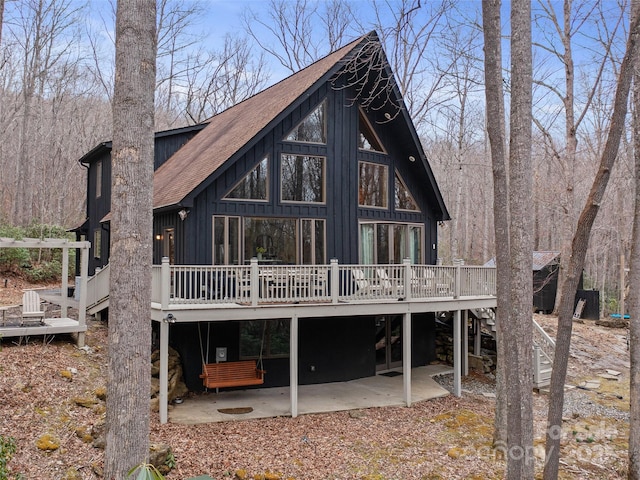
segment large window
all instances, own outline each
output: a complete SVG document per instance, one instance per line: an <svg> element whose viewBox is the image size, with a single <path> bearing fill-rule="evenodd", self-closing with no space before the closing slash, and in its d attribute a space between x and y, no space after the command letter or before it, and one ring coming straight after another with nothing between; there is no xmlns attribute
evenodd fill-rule
<svg viewBox="0 0 640 480"><path fill-rule="evenodd" d="M260 200L268 200L268 156L265 156L239 183L235 185L231 191L224 197L227 199Z"/></svg>
<svg viewBox="0 0 640 480"><path fill-rule="evenodd" d="M324 264L326 255L325 251L326 243L325 220L319 219L272 218L256 217L235 217L213 216L213 263L217 265L230 265L249 262L251 258L258 257L261 263L284 264Z"/></svg>
<svg viewBox="0 0 640 480"><path fill-rule="evenodd" d="M259 255L262 261L283 264L297 264L297 219L275 218L253 218L245 217L244 222L244 259L248 260Z"/></svg>
<svg viewBox="0 0 640 480"><path fill-rule="evenodd" d="M327 141L326 127L327 111L327 104L326 100L319 105L290 132L283 138L287 141L315 143L325 144Z"/></svg>
<svg viewBox="0 0 640 480"><path fill-rule="evenodd" d="M280 319L276 320L261 320L245 321L241 322L240 331L240 357L245 359L248 358L265 358L284 357L289 355L290 324L290 320L286 319Z"/></svg>
<svg viewBox="0 0 640 480"><path fill-rule="evenodd" d="M388 208L388 167L384 165L366 162L359 162L359 205L369 207Z"/></svg>
<svg viewBox="0 0 640 480"><path fill-rule="evenodd" d="M325 158L318 156L297 155L283 154L281 158L281 200L291 202L320 203L324 203L324 196Z"/></svg>
<svg viewBox="0 0 640 480"><path fill-rule="evenodd" d="M409 258L413 263L423 263L423 226L415 224L383 223L362 222L360 226L360 248L359 259L361 264L400 264L405 258Z"/></svg>

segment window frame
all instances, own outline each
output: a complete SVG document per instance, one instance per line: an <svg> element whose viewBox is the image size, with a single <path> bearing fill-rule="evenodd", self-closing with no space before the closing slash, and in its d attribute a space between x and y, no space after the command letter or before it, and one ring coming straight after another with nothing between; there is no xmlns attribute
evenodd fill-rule
<svg viewBox="0 0 640 480"><path fill-rule="evenodd" d="M394 182L394 208L396 211L411 212L420 213L421 211L420 207L418 203L409 188L407 187L406 183L400 174L397 169L395 169ZM409 198L413 203L416 207L416 209L410 209L399 207L397 203L399 199L398 196L397 182L399 182L402 187L406 192Z"/></svg>
<svg viewBox="0 0 640 480"><path fill-rule="evenodd" d="M299 204L322 205L326 205L327 173L327 156L325 155L304 154L285 152L281 152L280 157L280 171L279 180L280 202L284 204ZM283 177L284 171L284 156L295 157L304 157L322 159L322 174L321 197L321 201L292 200L283 198L284 191L283 187L284 181Z"/></svg>
<svg viewBox="0 0 640 480"><path fill-rule="evenodd" d="M270 199L270 184L271 156L270 154L265 154L258 163L257 163L231 187L223 197L222 200L228 201L251 202L269 203ZM229 197L230 194L244 182L245 182L248 176L257 169L260 164L266 161L265 188L265 198L253 198Z"/></svg>
<svg viewBox="0 0 640 480"><path fill-rule="evenodd" d="M404 227L406 230L404 237L405 244L403 248L406 253L405 258L410 258L413 263L418 264L424 263L425 255L425 224L414 222L371 221L362 219L358 223L358 261L362 264L391 264L402 263L403 259L395 259L396 245L395 233L398 227ZM389 261L388 263L380 263L378 247L379 239L379 225L384 225L387 230L386 235L387 238L386 255ZM372 229L369 233L372 251L370 252L365 252L363 246L363 227L367 227ZM420 258L413 258L413 238L412 233L416 231L420 231L420 239L418 253Z"/></svg>
<svg viewBox="0 0 640 480"><path fill-rule="evenodd" d="M283 140L285 142L289 142L297 144L328 145L328 119L329 109L327 97L326 97L317 104L292 128L284 135ZM322 135L325 140L320 142L304 140L290 139L289 136L301 126L318 108L323 108L323 116Z"/></svg>
<svg viewBox="0 0 640 480"><path fill-rule="evenodd" d="M389 210L390 206L390 199L389 175L390 165L364 160L358 160L358 208L368 208L382 210ZM385 177L383 182L385 190L380 196L385 202L383 206L366 204L361 202L362 180L362 167L366 165L378 167L383 169L385 173Z"/></svg>

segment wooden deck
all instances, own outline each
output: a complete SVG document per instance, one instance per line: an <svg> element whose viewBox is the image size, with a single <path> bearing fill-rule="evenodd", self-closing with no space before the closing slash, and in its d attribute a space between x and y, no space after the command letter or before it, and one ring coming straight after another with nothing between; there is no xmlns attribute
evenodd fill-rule
<svg viewBox="0 0 640 480"><path fill-rule="evenodd" d="M494 267L413 265L408 261L398 265L340 265L335 259L328 265L262 265L254 258L249 265L234 266L170 265L167 258L161 264L153 267L152 286L151 319L160 324L160 421L165 424L168 419L167 400L169 325L177 323L269 319L290 319L290 411L292 416L298 416L298 323L308 318L339 317L345 318L366 315L403 315L403 333L411 339L411 318L414 313L454 311L454 394L460 396L464 336L468 330L462 326L466 319L462 311L496 307L496 271ZM88 283L88 310L95 313L109 305L109 267L97 273ZM403 398L407 405L411 405L411 341L405 341L403 347Z"/></svg>

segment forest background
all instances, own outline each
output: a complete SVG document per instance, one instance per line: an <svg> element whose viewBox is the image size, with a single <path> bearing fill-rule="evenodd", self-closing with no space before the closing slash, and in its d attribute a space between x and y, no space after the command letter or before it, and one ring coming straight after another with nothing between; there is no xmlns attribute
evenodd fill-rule
<svg viewBox="0 0 640 480"><path fill-rule="evenodd" d="M309 64L371 29L378 31L453 220L440 224L439 257L445 264L461 258L468 264L483 264L494 256L492 170L486 128L483 61L480 2L463 0L325 0L230 1L226 0L158 0L158 55L155 124L158 131L199 123ZM105 0L0 0L4 13L0 41L0 225L30 226L36 223L74 228L85 220L86 172L78 160L95 146L111 139L114 56L115 3ZM626 43L628 2L624 0L587 0L570 2L570 11L563 11L563 2L541 0L533 2L534 60L534 140L532 149L534 249L560 251L585 199L605 141L617 74ZM633 207L633 164L630 124L591 238L585 269L585 286L603 291L609 311L617 311L621 259L629 256ZM508 97L510 74L504 67L505 92ZM507 37L502 48L509 53Z"/></svg>

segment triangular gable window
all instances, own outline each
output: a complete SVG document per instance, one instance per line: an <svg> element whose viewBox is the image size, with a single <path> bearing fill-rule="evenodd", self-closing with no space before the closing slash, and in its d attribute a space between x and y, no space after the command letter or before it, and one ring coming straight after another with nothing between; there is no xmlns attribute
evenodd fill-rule
<svg viewBox="0 0 640 480"><path fill-rule="evenodd" d="M401 210L420 211L418 206L413 197L406 186L399 173L396 170L395 175L395 208Z"/></svg>
<svg viewBox="0 0 640 480"><path fill-rule="evenodd" d="M381 152L385 152L385 151L381 143L371 125L362 111L359 111L359 116L358 149Z"/></svg>
<svg viewBox="0 0 640 480"><path fill-rule="evenodd" d="M326 100L319 105L292 130L284 139L285 141L304 142L327 144L326 134L327 104Z"/></svg>
<svg viewBox="0 0 640 480"><path fill-rule="evenodd" d="M225 199L261 200L268 200L268 190L267 186L269 158L266 156L226 195Z"/></svg>

